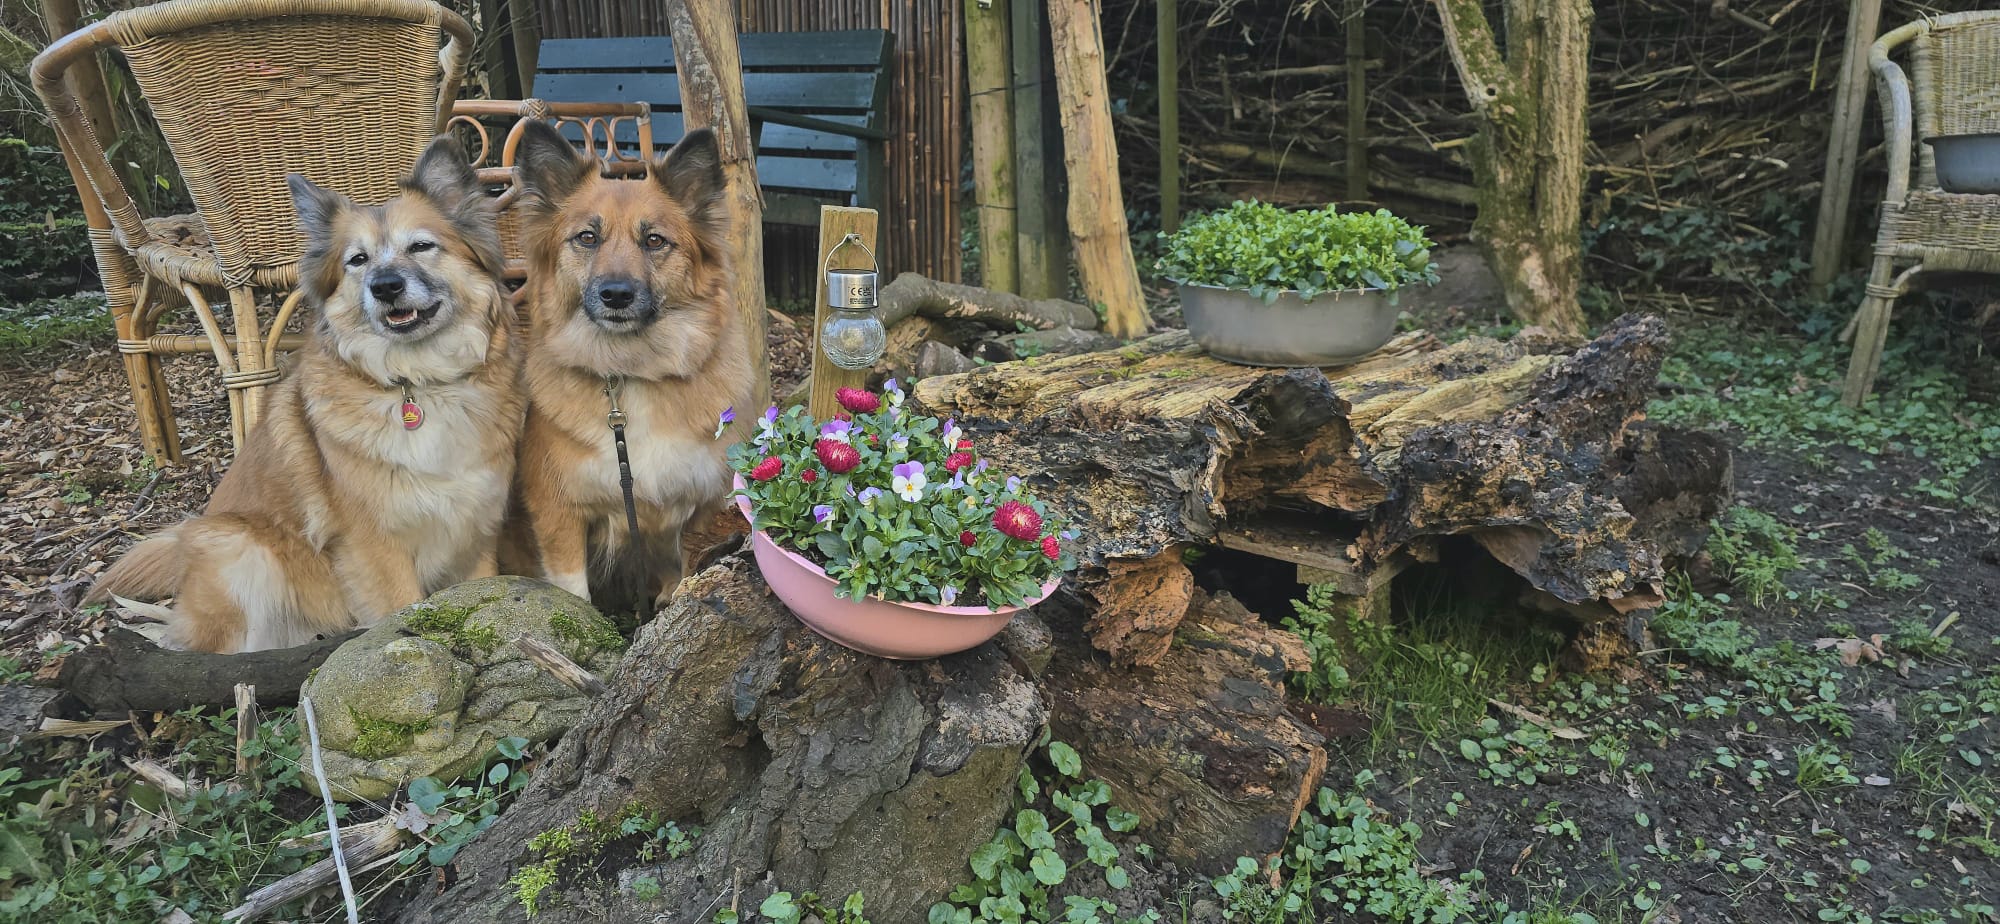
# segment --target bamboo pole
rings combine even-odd
[[[1030,298],[1063,297],[1068,284],[1062,261],[1060,238],[1054,213],[1048,206],[1056,189],[1048,176],[1045,137],[1045,97],[1042,73],[1043,30],[1043,3],[1031,0],[1011,4],[1011,49],[1017,245],[1017,293]]]
[[[975,183],[981,246],[981,284],[994,291],[1014,292],[1018,290],[1017,227],[1015,218],[1013,97],[1009,83],[1010,52],[1008,0],[965,0],[966,49]]]
[[[677,65],[686,129],[707,128],[715,132],[726,182],[725,202],[731,219],[731,293],[737,306],[745,346],[753,360],[754,408],[768,404],[771,390],[767,339],[767,306],[765,297],[762,220],[763,203],[755,169],[755,148],[747,112],[733,4],[730,0],[667,0],[666,9]]]
[[[1810,281],[1816,288],[1827,285],[1839,274],[1850,220],[1850,202],[1868,90],[1868,54],[1877,34],[1882,0],[1851,0],[1843,62],[1835,95],[1835,108],[1829,136],[1822,189],[1810,261]]]
[[[1065,162],[1069,179],[1068,210],[1069,232],[1082,285],[1089,303],[1103,307],[1107,332],[1125,339],[1142,335],[1148,326],[1144,295],[1138,280],[1121,189],[1099,20],[1090,0],[1056,0],[1048,5],[1052,48],[1054,48]]]
[[[1346,198],[1351,201],[1367,200],[1368,194],[1368,161],[1367,122],[1365,0],[1349,0],[1346,27],[1346,72],[1347,78],[1346,123]]]
[[[511,34],[522,97],[532,96],[537,65],[541,32],[538,10],[533,0],[507,0]]]
[[[817,420],[830,420],[840,408],[836,398],[838,389],[846,387],[865,387],[868,369],[842,369],[828,358],[820,342],[820,332],[832,314],[825,278],[821,274],[816,286],[811,378],[808,410]],[[815,265],[833,269],[869,269],[867,253],[856,247],[844,247],[832,253],[848,233],[855,233],[869,250],[877,252],[878,215],[873,209],[821,206],[819,245]]]
[[[1157,78],[1159,103],[1160,191],[1161,195],[1160,216],[1162,231],[1171,234],[1179,228],[1181,190],[1178,67],[1178,19],[1177,0],[1157,0]]]

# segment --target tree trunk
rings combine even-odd
[[[1512,312],[1523,321],[1573,335],[1586,327],[1578,297],[1581,279],[1581,207],[1587,127],[1588,63],[1592,11],[1589,0],[1505,0],[1506,51],[1503,55],[1479,0],[1437,0],[1449,50],[1481,129],[1468,147],[1479,198],[1474,233],[1484,247]]]
[[[1095,6],[1088,0],[1054,0],[1048,7],[1057,78],[1066,165],[1069,177],[1068,220],[1079,274],[1087,299],[1104,310],[1108,332],[1128,339],[1143,334],[1148,327],[1145,300],[1139,284],[1121,192],[1101,32]]]
[[[732,225],[732,296],[736,302],[746,348],[754,360],[755,408],[768,404],[770,389],[765,300],[761,194],[756,177],[754,141],[749,125],[737,38],[733,20],[734,4],[723,0],[667,0],[666,10],[672,36],[687,129],[711,128],[716,134],[727,186],[726,201]]]
[[[1658,320],[1626,318],[1573,354],[1565,341],[1525,336],[1504,343],[1478,337],[1445,347],[1423,334],[1405,334],[1359,364],[1335,370],[1247,368],[1210,359],[1182,332],[1159,335],[1121,349],[1031,363],[1010,363],[919,384],[914,399],[929,413],[955,416],[1000,469],[1020,473],[1079,530],[1080,571],[1071,583],[1096,604],[1088,627],[1096,644],[1121,664],[1156,664],[1165,657],[1193,593],[1180,560],[1182,550],[1276,530],[1298,538],[1267,557],[1346,575],[1364,589],[1372,576],[1447,534],[1480,539],[1533,586],[1565,601],[1643,603],[1656,594],[1663,552],[1699,513],[1719,510],[1728,493],[1727,451],[1703,444],[1680,454],[1687,467],[1671,471],[1643,466],[1644,453],[1629,451],[1664,352],[1665,328]],[[1666,520],[1657,535],[1638,512]]]
[[[1010,15],[1006,0],[965,0],[965,38],[975,191],[978,207],[981,285],[1002,292],[1018,292],[1015,207],[1013,102],[1010,77]]]

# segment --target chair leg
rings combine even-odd
[[[147,319],[151,282],[147,280],[140,283],[135,294],[129,286],[114,294],[107,285],[107,295],[117,336],[117,343],[127,377],[144,451],[158,466],[169,467],[182,464],[181,454],[159,357],[152,352],[148,338],[152,332]]]
[[[1872,390],[1880,368],[1881,355],[1887,339],[1894,302],[1906,289],[1908,279],[1920,270],[1922,266],[1913,267],[1900,276],[1891,277],[1894,271],[1892,258],[1877,255],[1865,290],[1866,294],[1857,315],[1854,343],[1843,393],[1843,402],[1850,407],[1859,407]]]
[[[277,370],[267,362],[264,339],[258,317],[254,290],[247,287],[231,287],[228,292],[231,304],[236,345],[236,372],[225,377],[225,387],[243,393],[240,403],[243,415],[242,430],[245,437],[254,432],[261,415],[267,386],[277,378]]]
[[[198,287],[184,283],[181,290],[206,333],[208,342],[216,358],[220,374],[230,405],[232,446],[240,452],[246,442],[247,428],[245,424],[244,396],[238,384],[238,372],[236,357],[230,349],[230,340],[225,336],[211,307]]]

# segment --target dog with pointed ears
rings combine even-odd
[[[200,516],[136,545],[97,581],[85,600],[112,599],[166,622],[171,646],[227,653],[286,647],[375,622],[445,586],[496,573],[498,537],[508,506],[524,407],[514,310],[506,296],[496,215],[459,144],[441,135],[425,151],[396,198],[381,206],[363,206],[294,174],[288,180],[308,245],[300,265],[301,285],[317,319],[286,377],[271,390],[264,415]]]
[[[520,509],[525,515],[509,570],[538,575],[611,611],[650,610],[669,598],[683,575],[681,532],[690,519],[714,513],[732,483],[720,416],[753,400],[753,369],[729,286],[732,273],[761,271],[728,263],[730,235],[760,233],[758,228],[731,228],[723,200],[725,182],[713,133],[693,131],[649,166],[643,181],[608,178],[598,158],[581,154],[551,126],[531,122],[519,146],[520,176],[532,204],[523,225],[530,270],[526,289],[528,414],[517,471]],[[615,411],[623,425],[624,459],[610,418]]]

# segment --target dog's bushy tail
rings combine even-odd
[[[109,602],[113,596],[141,601],[153,601],[175,594],[183,572],[183,553],[177,531],[163,534],[143,541],[133,547],[97,580],[84,597],[85,604]]]

